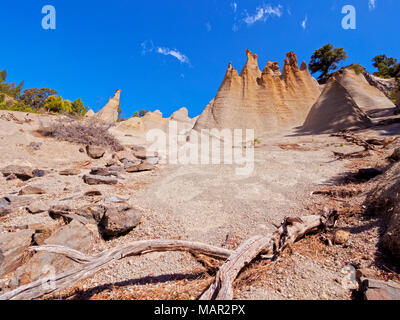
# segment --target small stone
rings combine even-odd
[[[334,242],[337,244],[342,245],[346,244],[349,240],[350,236],[350,232],[342,230],[339,230],[335,232],[334,238]]]
[[[81,173],[81,170],[77,169],[66,169],[61,171],[60,170],[59,174],[65,176],[72,176],[77,175]]]
[[[34,201],[36,202],[32,202],[27,208],[28,212],[32,214],[36,214],[47,211],[47,208],[45,204],[41,201]]]
[[[46,172],[43,170],[42,170],[37,169],[33,170],[33,173],[34,177],[41,177],[45,176]]]
[[[33,170],[31,167],[14,165],[10,165],[2,169],[1,172],[5,177],[7,177],[11,175],[14,175],[18,178],[24,181],[28,180],[34,177]]]
[[[114,185],[118,183],[118,181],[116,178],[110,177],[101,176],[91,175],[84,175],[83,178],[84,182],[90,185],[98,185],[103,184],[110,185]]]
[[[103,157],[105,153],[105,149],[101,147],[97,146],[88,145],[86,148],[87,153],[91,158],[95,159],[99,159]]]
[[[137,226],[140,222],[140,215],[137,211],[129,207],[125,207],[121,209],[117,208],[108,208],[104,216],[99,225],[99,229],[103,236],[104,237],[112,237],[119,236],[125,234],[130,231]]]
[[[46,194],[46,191],[39,187],[33,186],[28,186],[20,190],[19,195],[27,195],[42,194]]]
[[[100,191],[96,190],[93,190],[85,192],[84,196],[88,196],[91,197],[96,196],[100,196],[103,194]]]
[[[129,173],[140,172],[146,171],[150,171],[154,169],[154,166],[146,161],[143,161],[141,164],[137,165],[130,166],[125,168],[125,171]]]

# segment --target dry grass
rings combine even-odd
[[[52,137],[61,140],[79,144],[88,145],[100,146],[112,149],[114,151],[119,151],[124,149],[120,144],[108,131],[111,125],[92,120],[76,120],[65,118],[62,119],[57,119],[45,127],[42,126],[38,131],[39,134],[46,137]]]

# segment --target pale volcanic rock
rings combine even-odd
[[[96,117],[104,122],[109,123],[116,123],[118,119],[118,109],[120,105],[120,98],[121,90],[117,90],[113,98],[110,98],[108,102],[96,115]]]
[[[349,93],[361,110],[368,114],[372,114],[377,111],[385,109],[395,108],[395,105],[385,95],[385,94],[375,87],[370,84],[362,73],[357,74],[352,68],[343,68],[332,75]]]
[[[276,62],[268,62],[262,73],[259,68],[256,55],[247,50],[247,63],[239,75],[230,62],[222,84],[216,96],[207,106],[193,128],[198,131],[205,129],[254,129],[257,137],[264,133],[302,124],[313,104],[320,94],[319,86],[309,73],[305,63],[298,67],[296,54],[289,52],[281,73]]]
[[[84,117],[87,118],[91,118],[95,116],[95,113],[91,108],[85,115]]]
[[[372,122],[356,103],[350,94],[335,78],[331,78],[326,85],[324,90],[321,95],[313,106],[305,122],[299,131],[309,134],[338,132],[342,130],[349,129],[364,128],[370,126]]]

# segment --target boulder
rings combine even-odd
[[[14,175],[18,178],[24,181],[28,180],[34,177],[33,168],[26,166],[13,165],[9,165],[1,170],[1,173],[6,177],[11,176],[9,175]]]
[[[105,149],[102,147],[90,145],[89,144],[86,148],[87,154],[93,159],[99,159],[103,157],[105,153]]]
[[[123,235],[129,232],[134,228],[140,223],[140,214],[135,209],[128,207],[121,208],[108,208],[104,216],[99,225],[99,229],[103,237],[114,237],[118,236]]]
[[[102,184],[109,185],[114,185],[118,183],[118,181],[116,178],[104,176],[90,175],[84,175],[83,178],[84,182],[90,185],[98,185]]]
[[[73,176],[77,175],[81,173],[81,170],[79,169],[66,169],[61,171],[60,170],[59,174],[65,176]]]
[[[33,255],[29,262],[17,269],[15,275],[20,285],[30,283],[45,276],[49,276],[61,273],[79,266],[80,265],[70,259],[58,254],[43,252],[38,252]],[[43,241],[43,244],[48,245],[62,245],[82,252],[87,253],[94,243],[94,237],[91,231],[82,224],[76,221],[73,221],[69,224],[60,228],[56,231],[48,238]]]
[[[25,230],[17,232],[0,234],[0,277],[5,275],[16,270],[23,262],[26,255],[26,249],[31,245],[32,239],[33,231],[29,230]]]
[[[39,187],[35,186],[27,186],[20,190],[19,195],[35,195],[46,194],[46,191]]]

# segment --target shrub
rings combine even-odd
[[[104,123],[93,120],[76,120],[64,117],[55,121],[46,126],[39,129],[39,133],[47,137],[52,137],[61,140],[79,144],[101,146],[110,148],[115,151],[123,150],[123,148],[116,138],[107,131],[111,126]]]
[[[353,64],[348,67],[349,68],[350,68],[354,70],[357,75],[363,73],[361,72],[365,71],[365,68],[359,64]]]

